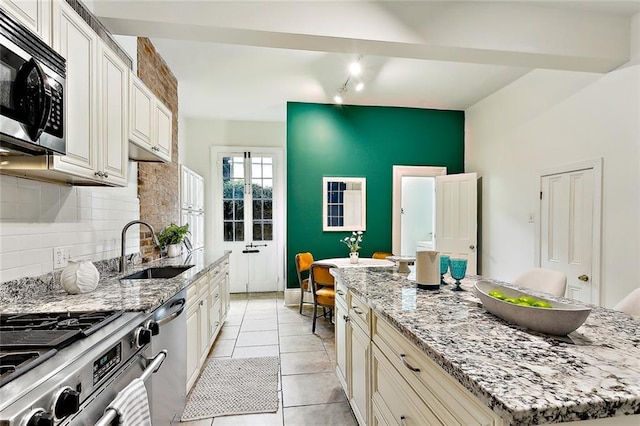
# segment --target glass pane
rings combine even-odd
[[[253,223],[253,240],[259,241],[263,240],[262,231],[262,223],[258,221],[257,221]]]
[[[269,200],[265,200],[263,203],[263,218],[266,219],[273,219],[272,203],[273,202]]]
[[[233,201],[225,200],[223,202],[223,220],[227,221],[228,220],[233,220]]]
[[[263,209],[263,202],[259,200],[254,200],[253,203],[253,218],[254,220],[259,219],[257,220],[262,219]]]
[[[244,220],[244,201],[239,200],[235,200],[237,201],[234,201],[234,217],[236,221],[240,221]]]
[[[252,178],[261,178],[262,176],[262,167],[259,161],[261,159],[255,159],[255,157],[252,161]]]
[[[244,197],[244,180],[236,179],[232,181],[233,189],[233,197],[231,198],[239,199],[243,199]]]
[[[231,158],[229,157],[224,157],[222,161],[222,168],[223,180],[227,180],[230,179],[231,175],[231,162],[230,164]]]
[[[253,197],[254,199],[258,198],[258,199],[263,197],[263,194],[262,183],[260,179],[253,179],[252,184]]]
[[[244,223],[242,222],[234,222],[235,234],[235,241],[244,241]]]
[[[228,199],[233,198],[233,192],[234,194],[232,182],[228,180],[223,181],[223,197],[224,199]]]
[[[266,161],[267,160],[265,157],[265,164],[263,164],[262,173],[263,173],[262,176],[266,178],[273,178],[273,168],[271,164],[267,164]]]
[[[263,226],[263,240],[265,241],[269,241],[273,240],[273,227],[271,222],[265,222]]]
[[[233,178],[240,179],[244,179],[245,174],[244,169],[244,158],[242,157],[234,157],[233,159],[232,176]]]
[[[225,221],[223,224],[224,229],[223,232],[224,237],[224,241],[233,241],[233,222],[228,221],[230,222]]]

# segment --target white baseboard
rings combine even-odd
[[[300,295],[301,293],[299,288],[292,288],[290,289],[286,289],[284,293],[284,306],[299,306],[300,302]],[[313,298],[311,292],[304,292],[304,299],[306,303],[313,303]]]

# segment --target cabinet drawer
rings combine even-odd
[[[408,426],[413,425],[417,426],[438,425],[444,424],[406,383],[377,347],[373,346],[372,379],[372,400],[378,414],[386,424]]]
[[[210,294],[212,299],[212,303],[215,303],[219,301],[220,299],[220,288],[217,284],[215,285],[211,285],[209,289]]]
[[[210,271],[211,277],[212,282],[216,282],[217,283],[224,275],[223,270],[223,266],[219,264],[219,265],[216,266]]]
[[[372,332],[374,345],[381,351],[404,379],[423,400],[428,403],[431,410],[447,425],[496,425],[503,423],[492,411],[426,355],[415,347],[410,341],[403,336],[391,325],[376,315],[373,316]]]
[[[186,293],[187,307],[188,308],[198,300],[199,296],[199,290],[200,284],[199,286],[200,281],[198,280],[187,287]]]
[[[349,295],[349,316],[353,322],[354,322],[369,336],[371,335],[370,330],[371,309],[357,296],[350,292]]]
[[[348,304],[347,300],[348,298],[348,291],[344,285],[336,280],[336,295],[335,293],[336,302],[342,302],[346,307]]]

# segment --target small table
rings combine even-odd
[[[410,273],[411,271],[409,267],[408,268],[409,263],[412,263],[416,261],[416,257],[414,256],[403,255],[397,256],[393,256],[389,256],[385,258],[391,261],[398,262],[399,266],[398,267],[398,273]]]
[[[347,258],[335,258],[323,259],[315,261],[314,263],[318,263],[327,264],[333,265],[337,267],[372,267],[376,266],[385,267],[391,267],[395,265],[392,261],[383,259],[363,258],[359,258],[358,263],[350,263],[350,258],[346,257]]]

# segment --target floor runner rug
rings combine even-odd
[[[188,421],[222,416],[272,412],[276,412],[278,408],[278,381],[279,357],[260,357],[256,358],[227,359],[212,358],[206,365],[189,396],[181,421]]]

